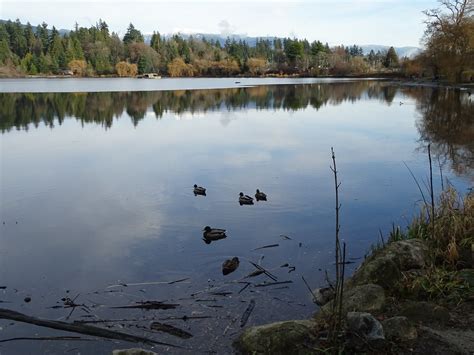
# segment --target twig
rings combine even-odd
[[[442,168],[441,161],[440,163],[439,154],[437,157],[439,168],[440,174],[441,186],[443,192],[444,190],[444,182]]]
[[[346,244],[347,243],[343,242],[343,254],[342,258],[343,262],[342,265],[341,278],[340,282],[341,282],[340,288],[339,307],[339,317],[338,321],[339,327],[341,326],[342,318],[342,307],[343,301],[344,281],[345,267],[346,261],[345,263],[346,257]]]
[[[429,159],[430,175],[430,187],[431,207],[431,218],[432,232],[432,236],[433,240],[435,238],[434,233],[435,235],[435,206],[433,184],[432,166],[431,151],[430,144],[428,144],[428,155]]]
[[[314,293],[309,285],[305,279],[303,275],[302,274],[302,279],[312,296],[313,298],[313,302],[315,302],[317,298],[316,297]]]
[[[426,206],[427,205],[428,205],[425,197],[420,185],[419,184],[418,180],[417,180],[412,171],[405,162],[403,162],[406,167],[410,173],[416,184],[418,188],[423,200]]]

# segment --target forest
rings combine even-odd
[[[134,76],[145,73],[156,73],[173,77],[206,76],[212,77],[242,75],[254,76],[269,75],[298,75],[307,76],[365,74],[396,71],[399,67],[399,59],[393,47],[386,52],[370,52],[366,56],[358,45],[329,47],[328,43],[287,38],[258,39],[253,47],[245,41],[228,38],[224,43],[215,40],[190,36],[186,38],[179,35],[163,36],[158,32],[154,32],[149,43],[145,43],[145,35],[131,23],[122,39],[110,30],[106,22],[101,20],[89,28],[80,27],[77,23],[72,31],[61,35],[55,27],[49,28],[46,23],[33,27],[30,23],[23,25],[18,19],[14,21],[4,21],[0,26],[0,76],[47,74],[60,75],[67,72],[79,76]]]
[[[62,34],[54,26],[50,29],[46,22],[34,27],[28,22],[25,26],[18,20],[0,21],[0,77],[40,75],[110,76],[133,77],[146,72],[175,77],[208,76],[206,77],[287,75],[310,76],[391,75],[431,78],[455,82],[471,82],[474,77],[474,28],[473,3],[469,0],[442,0],[439,8],[426,10],[426,30],[421,41],[425,49],[415,58],[399,58],[394,48],[390,47],[388,51],[364,53],[359,45],[331,47],[318,40],[311,42],[294,38],[257,39],[255,45],[250,46],[246,41],[228,37],[225,43],[203,37],[183,36],[179,35],[163,36],[156,30],[146,44],[144,34],[130,23],[123,38],[110,30],[106,22],[101,20],[89,28],[81,27],[76,23],[73,30]]]

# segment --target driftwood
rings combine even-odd
[[[244,327],[247,322],[249,317],[253,310],[255,306],[255,301],[256,300],[252,299],[249,304],[247,308],[243,314],[241,319],[240,326],[240,327]]]
[[[180,305],[178,304],[170,304],[164,303],[160,301],[145,301],[141,302],[137,302],[136,304],[123,306],[116,306],[111,308],[122,309],[148,309],[146,310],[155,309],[174,309]]]
[[[158,322],[154,322],[150,324],[150,329],[157,331],[164,332],[177,337],[185,339],[188,339],[194,336],[192,334],[181,329],[168,324]]]
[[[59,330],[66,331],[103,338],[139,343],[164,345],[179,348],[179,346],[167,343],[157,341],[147,338],[130,334],[110,330],[88,325],[77,323],[69,323],[60,321],[48,320],[38,318],[26,315],[22,313],[6,309],[0,308],[0,319],[6,319],[35,325]]]
[[[254,285],[254,287],[264,287],[276,285],[285,284],[293,283],[293,281],[289,280],[288,281],[272,282],[267,283],[267,282],[262,283]]]
[[[266,270],[266,269],[259,265],[254,263],[251,261],[249,261],[256,269],[262,271],[263,273],[274,281],[277,281],[277,277]]]
[[[155,285],[159,285],[163,284],[165,285],[169,285],[186,281],[190,279],[189,277],[172,281],[155,281],[151,282],[131,283],[124,283],[113,285],[108,286],[107,288],[123,287],[138,286]]]
[[[53,336],[51,337],[18,337],[1,340],[0,339],[0,343],[8,342],[12,341],[27,340],[49,341],[53,340],[53,341],[57,340],[68,341],[74,340],[72,341],[92,341],[93,339],[84,338],[71,336]]]
[[[272,245],[267,245],[253,249],[253,251],[254,251],[267,248],[277,247],[280,245],[278,244],[270,244]]]
[[[254,277],[262,274],[265,272],[262,270],[256,270],[254,271],[246,276],[245,275],[244,279],[247,278]]]

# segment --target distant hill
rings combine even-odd
[[[208,40],[219,41],[223,46],[228,37],[231,39],[246,41],[248,45],[252,47],[256,45],[257,39],[267,39],[271,41],[279,37],[272,36],[252,37],[244,35],[234,34],[227,36],[219,34],[199,33],[190,34],[184,33],[177,33],[182,37],[186,39],[192,36],[198,39],[206,38]],[[421,48],[415,47],[406,46],[404,47],[394,47],[397,54],[400,58],[405,57],[413,58],[417,54],[421,52]],[[362,48],[365,54],[369,54],[371,50],[385,52],[391,47],[384,45],[368,44],[370,45],[357,45]],[[146,43],[150,43],[151,39],[151,35],[144,35]],[[168,34],[164,37],[169,38],[174,34]],[[352,44],[346,46],[352,46]]]
[[[411,58],[415,56],[419,53],[420,53],[422,49],[418,47],[413,47],[407,46],[405,47],[394,47],[395,50],[397,54],[400,58],[406,57]],[[364,54],[369,54],[371,50],[374,50],[374,52],[381,51],[381,52],[388,51],[389,47],[391,46],[379,45],[374,45],[370,44],[372,45],[360,45],[360,46],[363,50]]]
[[[197,39],[202,39],[204,38],[209,41],[218,41],[223,46],[227,38],[234,39],[237,41],[241,40],[243,41],[245,40],[250,47],[255,46],[257,39],[263,39],[272,41],[279,37],[272,36],[252,37],[244,35],[234,34],[229,35],[229,36],[217,34],[201,33],[195,33],[191,34],[183,33],[175,33],[186,39],[192,36]],[[152,34],[147,34],[149,35],[144,35],[145,43],[150,43]],[[166,34],[164,38],[170,38],[175,34]]]

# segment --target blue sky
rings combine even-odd
[[[35,0],[0,0],[0,19],[17,19],[34,24],[45,22],[58,28],[72,29],[76,21],[83,26],[89,26],[96,23],[100,17],[109,24],[110,29],[123,35],[130,21],[144,33],[152,33],[155,29],[162,33],[191,32],[246,34],[252,36],[274,35],[284,37],[295,37],[328,42],[332,45],[341,44],[378,44],[400,46],[420,46],[420,40],[424,30],[422,10],[437,7],[437,0],[358,0],[330,1],[326,0],[300,1],[293,0],[287,1],[250,0],[238,1],[178,1],[144,0],[126,2],[109,0],[96,1],[86,0],[51,0],[47,1]]]

